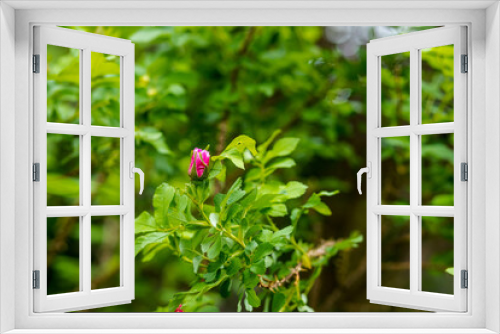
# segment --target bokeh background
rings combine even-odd
[[[135,45],[136,165],[146,173],[144,195],[136,195],[136,216],[145,210],[152,211],[152,197],[157,186],[164,182],[180,187],[189,180],[187,173],[192,148],[209,146],[212,154],[219,153],[236,135],[245,134],[262,143],[275,129],[281,129],[284,136],[301,138],[293,157],[297,162],[297,168],[280,170],[278,177],[284,181],[297,180],[308,185],[308,194],[321,190],[341,190],[339,195],[324,199],[333,212],[331,217],[311,215],[302,223],[301,238],[318,244],[322,239],[347,237],[355,229],[366,235],[366,201],[356,191],[356,171],[365,166],[366,146],[366,45],[370,40],[433,27],[67,27],[73,29],[132,40]],[[366,297],[366,242],[360,248],[340,253],[321,274],[309,295],[309,305],[317,312],[410,311],[393,307],[370,304]],[[91,310],[101,312],[160,312],[175,292],[188,290],[194,278],[192,268],[164,249],[153,258],[136,257],[135,300],[130,304]],[[49,45],[48,54],[48,122],[79,123],[79,51]],[[422,50],[422,119],[424,123],[453,121],[453,46]],[[48,292],[52,294],[78,290],[78,218],[50,218],[48,222]],[[449,218],[425,218],[422,223],[423,263],[423,290],[453,294],[452,277],[446,270],[453,266],[453,220]],[[48,205],[79,205],[79,137],[64,135],[48,135]],[[453,135],[422,137],[422,202],[427,205],[453,205]],[[120,60],[117,56],[92,53],[92,125],[119,126],[119,104]],[[382,58],[382,125],[389,126],[409,124],[409,54],[404,53]],[[112,287],[119,285],[119,217],[94,217],[92,223],[92,288]],[[407,217],[383,217],[382,285],[406,288],[409,284],[409,222]],[[119,141],[113,138],[94,138],[92,142],[92,205],[119,204]],[[409,187],[409,139],[400,137],[384,139],[382,143],[382,204],[407,204]],[[233,296],[223,300],[216,291],[206,296],[214,302],[199,311],[235,312],[237,299]],[[236,178],[237,171],[228,169],[228,185]]]

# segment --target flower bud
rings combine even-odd
[[[195,148],[193,151],[190,165],[188,170],[188,174],[194,179],[195,174],[192,173],[193,167],[194,167],[196,171],[196,175],[198,179],[202,178],[206,173],[204,172],[208,171],[208,168],[210,160],[210,153],[206,150]]]

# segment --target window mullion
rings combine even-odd
[[[414,210],[420,203],[419,197],[420,191],[420,172],[419,168],[420,150],[419,144],[420,138],[413,130],[419,123],[419,89],[420,85],[419,74],[419,63],[418,50],[414,48],[410,50],[410,126],[412,130],[410,134],[410,206],[411,210],[410,217],[410,290],[413,294],[419,290],[420,274],[420,250],[419,233],[420,217],[415,214]]]
[[[81,274],[83,285],[83,291],[87,293],[91,292],[91,217],[90,213],[91,199],[91,136],[90,132],[86,132],[82,137],[81,172],[82,170],[81,187],[83,190],[82,199],[84,207],[89,209],[83,217],[82,236],[80,240],[82,250],[81,261],[83,262]],[[83,49],[82,70],[82,81],[81,85],[82,103],[82,125],[85,127],[91,127],[91,52],[89,48]]]

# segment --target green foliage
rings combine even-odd
[[[144,194],[136,197],[136,213],[151,212],[148,216],[140,215],[142,222],[137,235],[156,232],[167,233],[166,239],[150,243],[141,250],[136,260],[136,299],[130,304],[96,310],[128,312],[168,311],[165,306],[177,292],[188,290],[206,271],[207,260],[200,255],[190,256],[193,262],[186,261],[170,248],[173,235],[183,234],[183,240],[190,240],[190,236],[210,229],[199,215],[186,223],[167,216],[167,223],[186,227],[185,231],[168,231],[169,227],[157,226],[151,202],[158,186],[165,183],[180,190],[188,180],[189,152],[195,147],[204,148],[207,142],[218,157],[231,139],[242,133],[257,140],[256,153],[271,151],[280,131],[268,138],[275,129],[282,129],[284,137],[301,138],[292,156],[277,156],[265,162],[265,172],[251,160],[258,161],[248,150],[242,155],[226,151],[227,157],[211,164],[208,197],[203,209],[211,222],[223,223],[238,206],[245,206],[246,201],[256,202],[280,229],[293,228],[293,236],[305,244],[321,244],[321,240],[349,236],[352,230],[366,231],[365,199],[357,193],[353,177],[364,163],[366,155],[366,49],[362,38],[353,55],[345,56],[341,45],[328,39],[328,27],[74,27],[74,29],[132,40],[135,45],[135,87],[136,163],[146,174]],[[304,279],[315,278],[307,304],[318,311],[390,311],[394,308],[380,308],[367,302],[363,266],[366,252],[362,243],[359,248],[344,256],[342,252],[326,268],[304,271]],[[79,50],[48,46],[47,121],[79,124]],[[48,205],[79,205],[79,137],[63,135],[48,135],[47,156],[48,173],[47,196]],[[422,51],[422,109],[425,122],[451,121],[453,106],[451,95],[449,50],[440,47]],[[453,205],[453,190],[448,181],[452,164],[453,137],[440,137],[430,141],[423,135],[422,146],[424,187],[421,194],[426,205]],[[92,124],[116,126],[118,96],[116,92],[117,58],[107,55],[97,56],[92,65]],[[92,169],[101,168],[92,178],[92,188],[99,203],[110,203],[120,186],[119,172],[107,160],[116,160],[114,144],[100,147]],[[396,154],[384,156],[382,173],[383,192],[396,198],[405,183],[406,154],[401,146],[390,149]],[[207,291],[199,302],[185,310],[210,311],[233,311],[245,307],[245,289],[231,283],[231,296],[224,300],[217,288]],[[405,81],[394,71],[384,71],[384,113],[398,118],[399,101],[406,101]],[[49,268],[52,281],[59,282],[70,273],[78,273],[78,246],[69,261],[55,261]],[[339,189],[342,195],[333,198],[319,196],[333,214],[325,217],[315,209],[302,207],[314,192],[320,195],[321,189]],[[258,224],[244,234],[245,238],[269,241],[273,231]],[[226,217],[220,216],[220,206],[229,189],[240,176],[243,184],[234,194],[235,203],[225,204]],[[78,236],[68,237],[64,229],[56,228],[54,240],[60,254],[64,253],[64,240],[78,242]],[[449,266],[436,255],[423,265],[435,267],[441,274]],[[230,276],[241,269],[245,262],[236,257],[229,261]],[[447,236],[454,231],[444,228],[428,231],[428,237]],[[273,310],[274,298],[265,298],[260,307],[264,312]],[[424,27],[386,27],[396,33],[419,30]],[[263,256],[267,272],[276,265],[272,256]],[[187,254],[189,241],[173,245]],[[248,269],[247,277],[250,286],[258,275]],[[97,69],[97,63],[112,67],[107,74]],[[374,28],[365,26],[367,38],[374,38]],[[120,266],[108,262],[109,269],[119,274]],[[258,190],[251,187],[265,179],[266,186]],[[300,197],[301,186],[289,182],[299,182],[307,187]],[[437,247],[428,250],[438,256],[441,249]],[[436,276],[435,285],[443,285],[445,281]],[[395,245],[388,244],[381,249],[390,251]],[[246,170],[233,166],[232,159]],[[320,203],[316,208],[328,213]],[[261,272],[261,262],[253,270]],[[226,254],[224,243],[220,254]],[[291,198],[284,201],[284,192]]]
[[[331,215],[331,211],[321,198],[336,195],[338,191],[313,193],[303,204],[294,207],[289,201],[293,199],[300,199],[306,194],[307,186],[298,181],[282,182],[269,179],[276,170],[275,160],[285,157],[295,164],[291,156],[300,141],[296,138],[283,138],[275,141],[278,131],[270,139],[256,149],[254,140],[246,136],[240,136],[234,139],[219,156],[211,156],[209,177],[205,180],[188,182],[183,189],[164,183],[157,188],[153,198],[154,215],[144,211],[136,220],[136,254],[140,253],[150,261],[159,246],[164,245],[174,254],[187,263],[191,263],[196,277],[188,290],[174,294],[166,310],[173,311],[181,304],[189,311],[198,311],[203,307],[207,292],[217,288],[222,298],[229,298],[234,292],[239,298],[238,309],[243,305],[246,311],[252,311],[261,307],[262,303],[271,304],[271,311],[314,311],[307,304],[307,295],[317,276],[301,273],[317,270],[328,264],[329,260],[339,252],[355,248],[363,239],[357,232],[342,240],[328,240],[316,245],[296,238],[296,229],[302,215],[307,215],[312,210],[322,215]],[[244,169],[244,156],[252,168],[233,182],[226,193],[216,191],[217,173],[211,171],[220,169],[226,158],[239,168]],[[278,227],[274,221],[274,217],[286,217],[286,226]]]

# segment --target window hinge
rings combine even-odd
[[[33,166],[33,171],[32,169],[33,176],[32,178],[34,182],[39,182],[40,180],[40,164],[38,163],[34,163]]]
[[[468,181],[468,164],[466,163],[461,163],[461,181]]]
[[[33,273],[33,278],[32,276],[33,284],[33,289],[40,289],[40,271],[38,270],[34,270]]]
[[[461,54],[461,73],[468,73],[468,55],[463,54],[462,56]]]
[[[468,287],[468,271],[466,270],[461,270],[461,288],[463,289],[467,289]]]
[[[38,54],[34,54],[33,57],[33,73],[40,73],[40,55]]]

